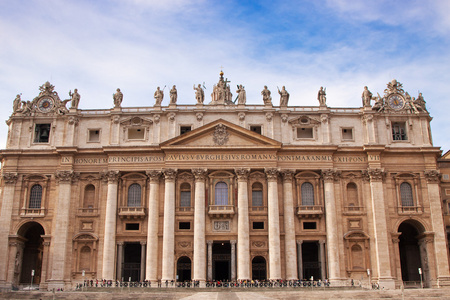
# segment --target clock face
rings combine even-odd
[[[38,103],[38,107],[40,111],[46,113],[50,111],[53,108],[54,104],[52,99],[48,98],[42,98]]]
[[[388,101],[390,107],[396,110],[402,109],[405,103],[404,99],[401,95],[397,94],[392,94],[394,95],[389,96]]]

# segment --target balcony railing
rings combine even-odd
[[[119,210],[119,216],[120,218],[133,219],[144,218],[146,215],[146,209],[143,207],[120,207]]]
[[[21,211],[21,216],[26,217],[44,217],[45,215],[45,209],[41,208],[23,208]]]
[[[186,207],[180,207],[182,206],[178,207],[178,211],[181,212],[189,212],[193,211],[193,207],[188,206]]]
[[[267,206],[251,206],[250,209],[251,212],[267,212]]]
[[[97,216],[98,214],[98,208],[94,208],[90,207],[91,208],[79,208],[78,211],[78,215],[81,216]]]
[[[344,214],[352,215],[363,214],[364,212],[364,207],[360,206],[345,206],[344,209]]]
[[[422,213],[422,207],[420,206],[398,206],[398,213],[401,214],[418,214]]]
[[[303,205],[297,207],[297,213],[298,217],[308,218],[309,217],[317,217],[323,215],[323,206],[321,205]]]
[[[234,215],[235,212],[234,207],[233,205],[209,205],[208,215],[219,217],[224,217],[232,215]]]

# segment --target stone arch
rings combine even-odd
[[[191,258],[185,255],[183,255],[177,258],[177,269],[178,281],[183,282],[187,281],[191,281],[192,277],[192,262]]]
[[[252,280],[266,280],[267,278],[267,261],[265,257],[260,255],[257,255],[252,258]]]

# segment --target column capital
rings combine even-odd
[[[122,241],[118,241],[117,244],[119,246],[123,246],[124,244],[124,242]]]
[[[162,171],[164,175],[165,179],[165,180],[169,180],[171,181],[175,180],[176,172],[177,174],[177,169],[163,169]]]
[[[279,169],[277,168],[265,168],[264,171],[266,174],[268,181],[276,181],[278,177]]]
[[[119,178],[119,171],[117,170],[106,170],[101,173],[101,177],[103,181],[107,181],[109,183],[117,183],[117,182]]]
[[[206,242],[208,246],[212,245],[213,244],[213,240],[207,240]]]
[[[233,246],[237,245],[236,244],[236,240],[230,240],[230,244]]]
[[[291,182],[295,173],[295,170],[293,169],[284,169],[280,171],[280,172],[283,178],[283,181],[287,182]]]
[[[384,171],[384,169],[376,168],[369,168],[362,174],[364,175],[370,179],[370,181],[383,181],[386,175],[386,174]]]
[[[147,241],[140,241],[141,246],[142,245],[146,245],[147,243]]]
[[[297,245],[301,246],[303,244],[303,240],[298,240],[296,241]]]
[[[192,172],[194,176],[196,181],[205,181],[207,176],[207,169],[205,168],[195,168],[190,171]]]
[[[80,174],[71,170],[57,170],[55,173],[55,177],[58,183],[66,183],[71,184],[73,181],[78,179]]]
[[[441,175],[439,171],[437,170],[427,170],[423,172],[428,183],[439,183],[440,181]]]
[[[335,181],[339,179],[341,175],[341,171],[340,171],[333,169],[325,169],[323,170],[322,171],[322,177],[325,182],[331,182]]]
[[[324,240],[319,240],[319,244],[325,245],[326,241]]]
[[[18,173],[8,172],[4,172],[3,174],[2,172],[3,182],[6,184],[15,184],[17,181],[18,177]]]
[[[147,172],[146,170],[146,175],[147,175],[150,181],[150,182],[157,183],[159,181],[160,177],[162,174],[161,170],[148,170]]]
[[[240,181],[247,181],[250,171],[250,169],[248,168],[235,168],[235,172],[237,176],[239,182]]]

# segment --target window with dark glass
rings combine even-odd
[[[252,187],[252,206],[256,207],[261,206],[263,206],[263,188],[261,183],[254,183]]]
[[[191,131],[191,126],[181,126],[180,129],[180,135]]]
[[[228,185],[224,182],[218,182],[215,186],[215,205],[228,205]]]
[[[50,124],[36,124],[35,127],[35,133],[34,142],[37,143],[47,143],[49,142],[50,130]]]
[[[128,189],[128,201],[127,203],[128,207],[140,207],[141,205],[141,187],[139,184],[135,183],[133,184],[131,184]]]
[[[406,132],[405,123],[394,123],[393,122],[392,127],[393,140],[407,140],[407,136]]]
[[[180,187],[180,207],[190,207],[191,205],[191,188],[190,184],[186,183],[182,183]]]
[[[41,208],[42,194],[42,186],[38,184],[34,185],[33,185],[30,191],[30,195],[29,206],[30,209],[39,209]]]
[[[412,188],[410,184],[406,182],[403,182],[400,186],[401,202],[402,206],[414,206],[413,197]]]
[[[259,125],[252,125],[254,126],[250,126],[250,130],[256,133],[261,134],[262,134],[262,127]]]
[[[312,184],[308,182],[302,183],[301,190],[302,206],[313,206],[314,204],[314,188]]]

